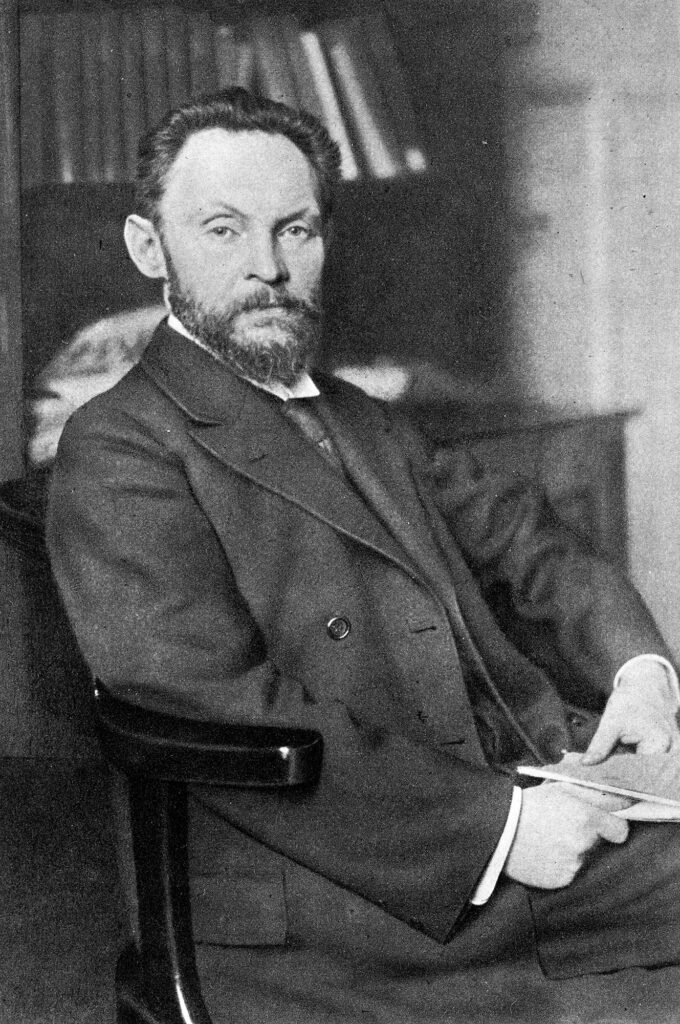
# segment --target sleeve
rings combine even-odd
[[[651,664],[658,664],[664,670],[669,689],[675,699],[676,703],[680,706],[680,683],[676,670],[667,658],[652,654],[642,654],[627,660],[618,670],[613,681],[612,690],[616,690],[623,680],[629,670],[633,670],[638,666],[644,668]]]
[[[429,445],[406,425],[406,444],[410,445],[416,470],[479,584],[484,595],[509,639],[554,679],[566,700],[602,704],[610,694],[613,677],[624,663],[640,654],[652,654],[672,661],[672,655],[639,594],[628,579],[559,521],[543,494],[532,484],[514,475],[487,472],[465,446],[447,447]]]
[[[520,787],[514,787],[511,804],[505,827],[499,841],[473,894],[470,901],[473,906],[481,906],[488,902],[494,891],[504,867],[514,841],[522,808],[522,791]]]
[[[283,796],[262,791],[226,791],[218,809],[229,821],[261,842],[383,908],[387,912],[442,942],[450,937],[504,829],[512,794],[512,779],[462,761],[439,747],[385,695],[381,703],[362,702],[370,686],[357,686],[353,705],[330,697],[311,700],[302,685],[282,673],[268,656],[265,642],[238,591],[223,548],[191,489],[180,451],[171,450],[161,425],[153,429],[97,400],[72,418],[62,437],[51,488],[47,536],[54,572],[81,648],[94,674],[126,699],[206,719],[292,724],[320,729],[324,737],[324,767],[318,788]]]

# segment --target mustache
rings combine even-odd
[[[234,303],[230,311],[230,316],[234,317],[240,314],[259,310],[264,311],[274,309],[281,309],[286,311],[305,314],[313,320],[318,321],[321,316],[321,307],[315,300],[308,300],[293,296],[285,292],[277,292],[262,288]]]

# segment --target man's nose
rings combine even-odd
[[[245,276],[249,279],[257,279],[268,284],[275,284],[287,280],[290,274],[277,237],[264,232],[256,232],[251,236],[248,250],[246,270]]]

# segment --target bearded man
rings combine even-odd
[[[293,795],[196,789],[192,799],[193,924],[216,1020],[223,983],[232,1009],[243,1022],[360,1021],[508,1020],[509,1006],[531,991],[537,1014],[587,995],[586,974],[675,962],[680,954],[678,856],[672,830],[647,825],[631,833],[615,812],[625,801],[553,783],[520,790],[511,770],[520,760],[555,761],[563,748],[585,748],[591,761],[604,758],[620,740],[644,752],[679,750],[677,683],[667,649],[636,592],[608,566],[582,551],[532,492],[484,477],[465,452],[433,451],[398,416],[343,382],[310,371],[321,338],[320,282],[339,168],[339,153],[322,126],[305,114],[233,89],[172,112],[141,144],[136,207],[124,230],[129,253],[142,274],[163,280],[171,312],[139,362],[120,383],[75,413],[64,432],[53,476],[48,535],[54,570],[80,645],[95,675],[124,699],[204,719],[307,726],[325,734],[325,763],[319,787]],[[602,717],[570,707],[553,681],[503,636],[483,598],[478,578],[511,593],[516,616],[543,627],[585,708],[604,708]],[[484,969],[494,984],[469,987]]]

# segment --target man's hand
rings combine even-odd
[[[678,702],[669,682],[664,668],[656,662],[633,665],[621,679],[619,686],[614,690],[607,703],[598,728],[582,758],[582,764],[595,764],[604,760],[619,743],[635,746],[637,753],[646,754],[680,752],[680,733],[677,722]]]
[[[630,801],[609,794],[605,794],[562,783],[548,783],[524,790],[518,827],[504,869],[506,876],[525,885],[545,889],[558,889],[569,885],[581,867],[586,854],[601,840],[622,844],[629,834],[627,821],[614,816],[612,812],[629,805]]]

